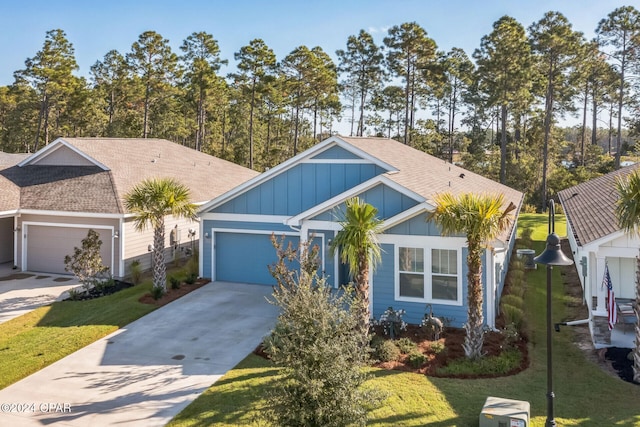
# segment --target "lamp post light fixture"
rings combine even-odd
[[[546,296],[547,314],[546,319],[547,349],[547,417],[545,427],[552,427],[557,425],[554,418],[554,400],[552,366],[552,340],[551,329],[552,325],[551,272],[552,266],[563,266],[572,265],[573,261],[565,256],[560,247],[560,239],[555,232],[555,208],[554,201],[550,199],[548,207],[549,211],[548,230],[548,236],[546,240],[546,248],[541,254],[534,258],[534,261],[540,264],[546,265],[547,270],[546,279]]]

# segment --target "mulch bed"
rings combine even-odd
[[[430,347],[434,342],[425,330],[416,325],[408,325],[406,330],[401,332],[399,338],[407,337],[417,344],[420,351],[427,356],[427,362],[417,369],[409,364],[407,355],[402,355],[400,360],[391,362],[380,362],[372,365],[383,369],[410,372],[436,377],[446,377],[435,373],[438,369],[445,366],[452,360],[465,357],[463,346],[465,335],[464,329],[458,328],[447,328],[438,341],[444,344],[445,350],[435,354]],[[504,338],[499,332],[490,332],[485,335],[483,350],[487,356],[497,356],[504,350]],[[517,347],[523,356],[521,365],[516,369],[503,375],[460,375],[455,377],[468,379],[477,378],[488,378],[502,376],[513,375],[529,367],[529,361],[526,340],[521,340],[517,343]],[[269,358],[260,344],[253,353],[267,359]],[[382,329],[376,328],[376,335],[384,337]]]
[[[633,381],[633,362],[631,353],[631,349],[612,347],[606,350],[605,359],[611,363],[611,366],[622,380],[635,384],[640,384]]]
[[[92,288],[88,290],[85,290],[73,299],[77,301],[80,300],[88,300],[97,298],[113,294],[117,292],[135,286],[131,283],[127,282],[118,280],[114,280],[113,285],[109,286],[105,286],[98,288]],[[67,300],[71,300],[73,298],[67,298]]]
[[[168,286],[166,294],[159,299],[155,300],[150,293],[143,295],[139,300],[141,303],[159,306],[163,306],[205,285],[211,281],[206,278],[199,278],[192,284],[182,283],[178,289],[173,289]]]
[[[400,334],[400,338],[407,337],[417,344],[420,351],[427,356],[427,362],[419,368],[414,368],[409,364],[407,355],[402,355],[399,361],[377,363],[374,366],[386,369],[418,373],[436,377],[450,377],[447,375],[443,375],[436,373],[440,368],[444,367],[453,360],[466,358],[463,347],[466,334],[465,330],[461,328],[446,328],[439,340],[444,346],[445,350],[435,355],[431,348],[434,342],[424,329],[416,325],[408,325],[406,330]],[[506,348],[503,335],[498,332],[487,332],[484,337],[483,351],[486,356],[498,356]],[[523,357],[520,366],[512,371],[502,375],[459,375],[455,378],[486,378],[516,374],[529,366],[527,346],[525,340],[520,340],[516,345]],[[380,330],[376,330],[376,335],[384,336]]]

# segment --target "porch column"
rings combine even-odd
[[[604,276],[606,261],[606,259],[598,257],[596,260],[596,268],[595,277],[591,276],[593,277],[588,281],[591,283],[593,294],[597,296],[597,304],[594,311],[594,315],[607,316],[606,305],[606,300],[607,290],[602,287],[602,279]]]

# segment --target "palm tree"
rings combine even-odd
[[[615,213],[619,224],[626,232],[640,237],[640,175],[637,170],[630,174],[627,178],[618,178],[616,182],[616,187],[619,197],[616,203]],[[634,373],[633,378],[635,382],[640,382],[640,315],[640,279],[640,257],[636,257],[637,261],[636,293],[636,297],[634,310],[638,319],[635,326],[635,347],[633,353],[634,363],[633,367]]]
[[[370,272],[381,259],[381,251],[378,236],[382,231],[382,220],[377,218],[378,211],[375,207],[355,197],[346,201],[346,209],[343,220],[338,221],[342,228],[337,234],[330,245],[330,252],[332,256],[339,247],[342,263],[348,263],[351,276],[353,277],[358,298],[361,305],[361,320],[360,324],[364,333],[368,333],[370,316],[369,305],[369,280]]]
[[[189,188],[171,178],[152,178],[144,180],[132,188],[125,196],[125,207],[129,212],[134,214],[134,226],[137,231],[143,231],[150,225],[154,230],[153,249],[153,288],[162,290],[161,293],[166,292],[166,267],[164,257],[165,227],[165,216],[170,215],[179,218],[195,219],[196,213],[196,206],[190,200]]]
[[[444,235],[466,234],[468,249],[467,261],[468,271],[467,275],[468,289],[468,318],[465,324],[466,335],[463,347],[467,358],[476,360],[482,356],[483,336],[483,313],[482,254],[484,249],[502,232],[508,228],[512,221],[510,212],[516,208],[512,203],[503,211],[504,195],[480,195],[469,193],[456,196],[449,193],[445,193],[435,196],[435,209],[427,216],[427,220],[439,225]]]

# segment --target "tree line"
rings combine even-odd
[[[390,27],[380,46],[366,30],[348,37],[345,48],[335,52],[337,62],[320,47],[298,46],[280,60],[262,39],[254,39],[234,53],[236,71],[224,76],[219,71],[229,61],[223,58],[214,35],[196,31],[185,39],[176,53],[165,38],[153,30],[142,33],[125,54],[111,49],[91,67],[88,78],[80,77],[72,43],[61,28],[47,32],[42,49],[25,61],[25,68],[15,72],[13,84],[0,87],[0,149],[7,152],[34,152],[59,136],[146,137],[165,138],[257,170],[270,168],[332,134],[337,119],[348,122],[350,136],[388,136],[451,162],[460,162],[467,168],[525,192],[529,203],[544,209],[545,200],[568,186],[621,166],[621,156],[635,147],[628,141],[640,132],[640,111],[638,106],[640,59],[640,12],[630,5],[615,9],[597,24],[595,40],[588,40],[559,12],[548,12],[527,28],[509,15],[498,19],[470,56],[460,47],[444,52],[416,21]],[[568,113],[579,119],[580,125],[567,129],[558,124]]]

